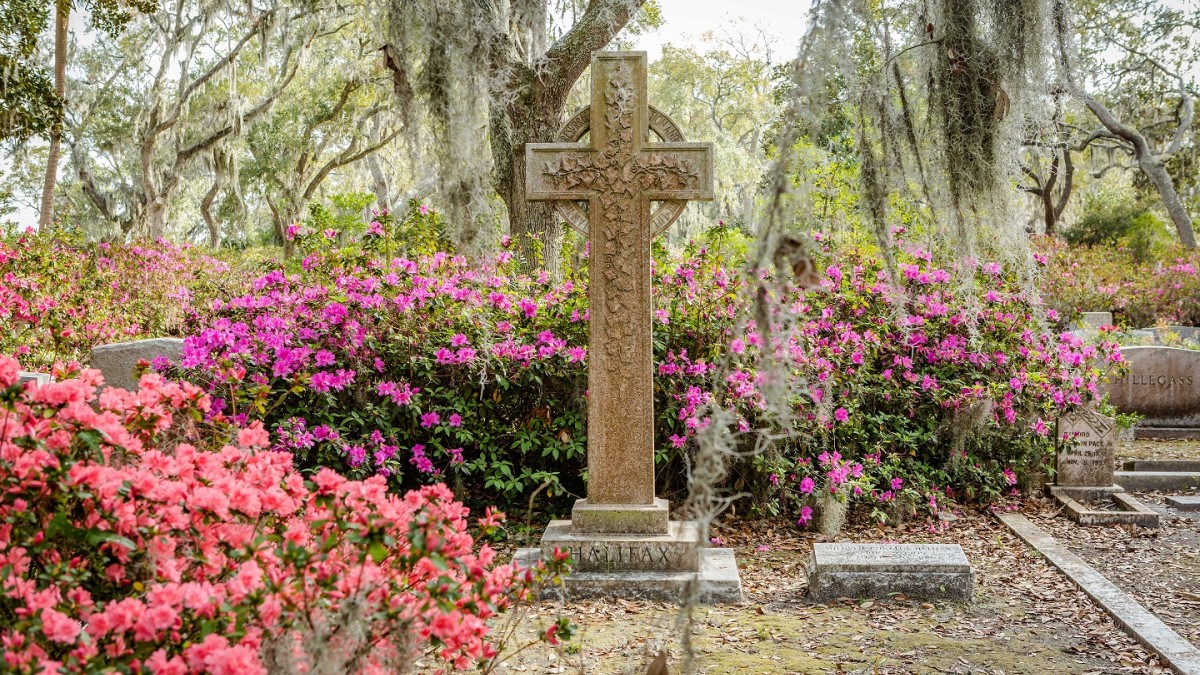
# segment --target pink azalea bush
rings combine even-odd
[[[1070,246],[1060,240],[1042,237],[1038,242],[1038,254],[1047,264],[1039,284],[1047,303],[1058,310],[1065,320],[1074,319],[1080,311],[1112,311],[1115,323],[1132,328],[1149,328],[1160,322],[1176,325],[1200,326],[1200,252],[1177,249],[1160,259],[1136,261],[1131,252],[1116,245]]]
[[[529,592],[534,574],[494,563],[494,552],[467,534],[467,510],[440,484],[399,495],[389,492],[382,476],[355,482],[327,468],[305,476],[296,471],[288,454],[270,451],[268,433],[258,422],[239,427],[214,422],[210,397],[193,384],[169,382],[154,373],[143,376],[139,392],[109,389],[98,395],[99,371],[57,372],[63,380],[40,387],[17,384],[17,362],[0,357],[0,670],[16,673],[84,673],[119,672],[245,674],[275,672],[402,672],[422,658],[425,664],[460,670],[474,667],[496,655],[487,620]],[[480,524],[493,527],[500,516],[489,513]]]
[[[820,490],[860,500],[884,515],[918,506],[936,512],[943,497],[986,502],[1014,489],[1018,473],[1037,473],[1053,452],[1055,419],[1063,412],[1098,401],[1098,383],[1108,369],[1120,367],[1121,358],[1115,341],[1090,346],[1072,335],[1055,330],[1055,311],[1042,312],[1037,299],[1024,292],[1015,278],[993,263],[957,268],[940,268],[925,251],[909,250],[899,255],[897,287],[879,261],[856,251],[833,256],[826,250],[823,291],[789,299],[802,321],[790,332],[761,336],[752,329],[745,342],[787,364],[805,384],[796,402],[792,431],[810,441],[765,455],[760,463],[773,490],[805,522],[812,514],[804,509]]]
[[[78,234],[27,231],[0,236],[0,319],[7,328],[0,336],[0,354],[16,356],[25,369],[45,369],[58,360],[86,361],[93,345],[178,334],[186,322],[208,307],[210,298],[223,292],[236,292],[245,277],[225,263],[186,246],[177,246],[164,241],[126,245],[86,243]]]
[[[730,486],[758,494],[760,510],[803,517],[813,490],[833,488],[881,509],[900,501],[933,511],[945,496],[986,501],[1011,490],[1015,473],[1039,469],[1054,449],[1050,430],[1057,415],[1093,400],[1101,371],[1119,362],[1115,344],[1092,348],[1058,332],[1011,276],[992,264],[965,270],[940,268],[919,250],[901,254],[901,287],[892,286],[879,263],[861,252],[822,252],[826,290],[804,294],[764,278],[749,280],[719,246],[722,234],[714,230],[707,243],[690,246],[680,256],[657,252],[654,265],[657,458],[661,493],[678,496],[686,487],[686,466],[716,402],[734,408],[733,431],[746,451],[755,447],[756,429],[781,437],[768,452],[736,464]],[[583,482],[587,346],[586,268],[558,282],[520,275],[507,249],[487,261],[471,261],[447,251],[407,252],[388,238],[393,221],[383,216],[372,222],[362,243],[335,249],[319,245],[328,238],[296,231],[305,255],[298,268],[275,270],[257,279],[248,293],[214,303],[212,319],[187,338],[182,373],[212,393],[215,412],[239,422],[263,419],[278,449],[291,452],[302,472],[330,466],[351,477],[384,476],[397,489],[448,480],[474,500],[524,505],[536,490],[559,509],[586,490]],[[768,335],[739,329],[760,282],[770,287],[771,327]],[[762,386],[781,372],[792,386],[784,415]],[[409,228],[428,214],[410,213],[404,223]]]

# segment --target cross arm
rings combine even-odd
[[[531,201],[584,200],[596,193],[597,173],[602,170],[594,165],[595,154],[586,143],[526,143],[526,198]]]
[[[710,201],[714,199],[714,150],[712,142],[672,142],[668,143],[647,143],[636,157],[633,164],[644,198],[657,201],[666,200],[695,200]]]

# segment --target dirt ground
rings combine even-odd
[[[1181,513],[1167,507],[1161,495],[1136,493],[1135,498],[1161,513],[1161,528],[1119,527],[1080,527],[1062,518],[1031,519],[1146,607],[1189,641],[1200,645],[1200,513]]]
[[[689,619],[679,608],[665,603],[611,599],[537,603],[496,627],[510,633],[502,660],[493,669],[499,673],[644,674],[656,654],[666,649],[670,673],[686,672],[688,651],[694,656],[694,673],[855,673],[1056,674],[1169,673],[1058,573],[987,513],[964,512],[942,532],[930,532],[926,525],[890,529],[862,522],[849,528],[838,541],[937,542],[962,544],[977,572],[976,600],[971,604],[924,602],[912,599],[814,604],[805,600],[805,564],[813,543],[825,538],[779,525],[733,520],[713,533],[736,550],[746,600],[739,604],[697,608]],[[1200,644],[1200,514],[1182,514],[1166,507],[1161,495],[1141,494],[1137,497],[1166,516],[1159,531],[1130,528],[1080,528],[1060,517],[1049,502],[1034,498],[1024,504],[1027,515],[1192,641]],[[1127,459],[1200,459],[1200,441],[1125,440],[1118,448],[1118,464]],[[540,630],[562,614],[578,626],[577,636],[555,648],[535,640]],[[680,638],[690,634],[690,650]]]
[[[1048,511],[1031,518],[1109,579],[1131,595],[1176,631],[1195,644],[1200,644],[1200,512],[1181,512],[1167,506],[1162,493],[1134,493],[1136,498],[1161,514],[1161,526],[1157,529],[1130,527],[1078,527]],[[1121,459],[1200,459],[1200,441],[1135,441],[1121,446],[1118,450]]]
[[[1160,459],[1164,460],[1177,459],[1200,459],[1200,440],[1178,441],[1145,439],[1143,440],[1127,440],[1120,443],[1117,449],[1117,453],[1122,462],[1126,459]]]
[[[1166,673],[1152,657],[1112,624],[1107,616],[988,514],[962,514],[947,531],[934,534],[925,529],[852,528],[843,540],[961,543],[977,572],[977,599],[969,605],[903,599],[813,605],[805,600],[804,564],[815,537],[789,529],[742,524],[717,530],[727,545],[736,548],[746,598],[743,603],[696,609],[692,630],[696,673],[908,673],[1053,674]],[[496,673],[645,673],[652,657],[664,648],[669,652],[670,673],[684,672],[684,649],[679,638],[685,625],[676,607],[660,603],[614,600],[588,600],[566,604],[544,603],[535,606],[521,622],[506,649],[508,656]],[[542,644],[521,648],[561,612],[580,626],[576,638],[557,649]]]

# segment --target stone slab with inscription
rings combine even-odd
[[[580,532],[573,530],[571,521],[557,520],[549,523],[541,541],[542,557],[550,558],[555,548],[570,552],[574,571],[696,571],[698,562],[699,528],[694,521],[670,521],[667,533],[657,535]]]
[[[1082,312],[1080,322],[1085,328],[1092,329],[1097,329],[1103,326],[1109,326],[1113,325],[1113,318],[1111,312]]]
[[[1060,486],[1108,487],[1113,485],[1114,459],[1116,440],[1116,422],[1090,409],[1071,412],[1058,420],[1058,447],[1056,484]]]
[[[974,571],[961,547],[956,544],[881,544],[815,543],[808,565],[809,598],[823,602],[843,597],[860,598],[884,598],[900,593],[912,597],[968,601],[973,598],[975,582]]]
[[[563,579],[563,587],[549,586],[542,589],[544,598],[619,597],[642,599],[649,598],[676,600],[694,592],[699,602],[707,604],[738,601],[742,598],[740,577],[733,549],[701,547],[698,551],[697,571],[573,571]],[[524,548],[517,551],[514,560],[519,567],[534,567],[541,558],[542,552],[537,548]]]
[[[1105,385],[1111,403],[1120,411],[1137,413],[1145,417],[1139,425],[1147,427],[1171,427],[1200,428],[1200,351],[1164,346],[1134,346],[1122,348],[1121,353],[1130,366],[1126,375]]]

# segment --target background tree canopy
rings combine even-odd
[[[557,273],[560,258],[576,250],[550,207],[523,199],[523,143],[551,140],[568,114],[587,102],[587,63],[594,49],[637,48],[641,36],[670,26],[670,11],[639,0],[492,0],[464,3],[393,0],[385,12],[316,1],[278,0],[236,5],[200,0],[82,2],[66,53],[66,103],[55,92],[51,69],[55,4],[14,0],[0,7],[0,55],[6,211],[24,216],[39,209],[41,191],[54,222],[98,238],[168,237],[216,246],[285,245],[287,226],[322,213],[395,208],[416,197],[447,211],[447,236],[466,251],[485,251],[512,234],[524,259]],[[898,0],[876,3],[825,0],[813,6],[806,45],[799,55],[763,27],[731,21],[689,40],[666,43],[651,65],[651,99],[677,119],[687,137],[717,143],[718,200],[691,208],[665,242],[678,245],[715,218],[758,234],[814,225],[887,244],[890,228],[901,224],[971,249],[999,222],[1014,225],[999,238],[1013,244],[1030,232],[1067,233],[1101,193],[1150,209],[1146,237],[1192,244],[1191,216],[1200,205],[1194,111],[1200,9],[1152,0],[1013,0],[995,4],[965,0]],[[60,127],[64,160],[47,174],[47,144]]]

